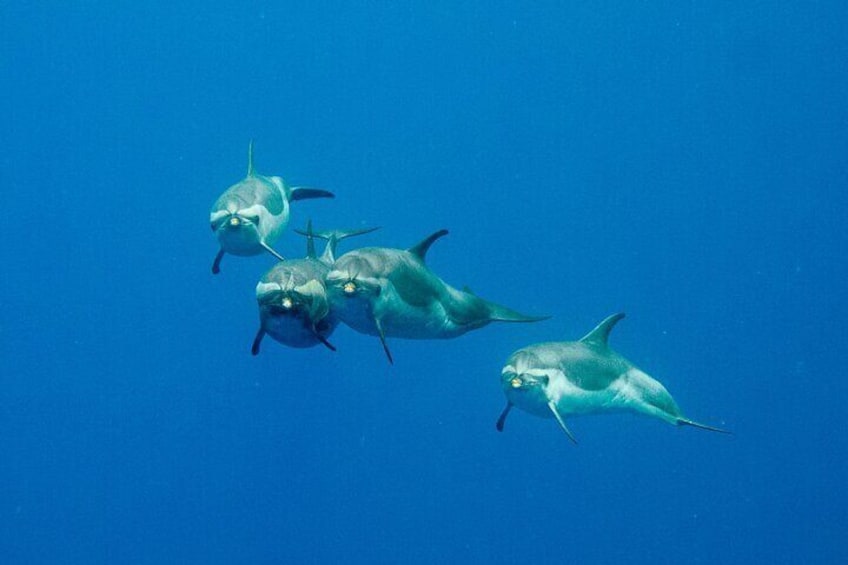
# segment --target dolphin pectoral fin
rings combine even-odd
[[[257,333],[255,337],[251,348],[251,352],[253,356],[259,355],[261,342],[264,337],[265,333],[264,329],[260,328]]]
[[[500,415],[496,423],[496,428],[499,432],[503,432],[505,421],[513,405],[511,402],[507,402],[506,406]]]
[[[326,347],[333,352],[337,351],[336,347],[332,345],[329,341],[318,332],[317,328],[313,325],[311,329],[315,338],[319,341]]]
[[[223,249],[220,249],[217,254],[213,262],[212,269],[212,274],[220,274],[220,264],[223,257],[225,253]]]
[[[558,412],[555,404],[549,400],[548,405],[551,411],[562,429],[573,443],[576,444],[578,443],[576,439],[567,427],[564,420]]]
[[[320,189],[303,187],[296,187],[291,189],[290,194],[290,200],[294,201],[319,198],[335,198],[334,194],[328,191]]]
[[[264,241],[260,242],[260,244],[263,248],[274,256],[281,261],[285,261],[284,257],[282,256],[266,243]]]
[[[375,318],[375,325],[378,331],[378,334],[384,350],[387,356],[389,363],[393,365],[393,358],[386,341],[384,331],[381,324],[379,319]]]
[[[706,425],[684,418],[680,418],[676,421],[678,426],[689,426],[709,431],[725,434],[732,435],[732,432],[727,430],[722,429]]]
[[[338,349],[333,345],[325,338],[323,336],[317,335],[316,334],[317,339],[327,348],[335,353]]]

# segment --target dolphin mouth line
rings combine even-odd
[[[508,379],[506,374],[503,376],[502,383],[504,387],[510,390],[521,391],[526,391],[546,386],[549,382],[549,377],[545,376],[537,376],[524,374],[522,375],[511,374]]]
[[[272,304],[265,304],[264,306],[270,309],[272,313],[276,314],[285,315],[294,315],[300,311],[300,305],[296,303],[290,303],[288,306],[287,305],[276,302]]]
[[[222,229],[227,230],[236,230],[258,225],[258,218],[249,217],[243,216],[237,213],[229,213],[211,223],[213,232],[217,232]]]

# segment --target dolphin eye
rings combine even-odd
[[[343,292],[347,295],[351,295],[355,293],[357,289],[356,283],[352,281],[347,281],[343,286]]]
[[[523,382],[521,378],[517,376],[514,376],[510,381],[510,385],[514,388],[521,388],[523,384]]]

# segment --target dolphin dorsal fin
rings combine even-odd
[[[608,338],[611,331],[618,321],[625,317],[625,313],[621,312],[612,315],[606,318],[584,337],[579,340],[581,342],[593,345],[597,345],[605,347],[607,346]]]
[[[248,163],[247,176],[248,178],[255,177],[256,175],[254,167],[253,156],[254,141],[251,139],[249,143],[248,158]]]
[[[415,255],[423,262],[425,261],[425,257],[428,250],[435,241],[449,233],[447,229],[442,229],[432,234],[417,244],[407,250],[409,252]]]

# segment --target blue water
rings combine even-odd
[[[843,2],[444,2],[210,3],[11,2],[0,5],[0,307],[0,563],[848,563],[845,337],[848,230],[848,10]],[[382,230],[341,244],[407,247],[441,227],[452,231],[429,251],[429,265],[449,282],[522,311],[554,317],[534,325],[494,325],[451,341],[391,341],[396,366],[388,367],[378,340],[341,327],[332,338],[339,351],[287,349],[267,339],[260,357],[248,353],[258,322],[252,290],[273,257],[225,258],[219,277],[209,272],[217,247],[207,223],[210,205],[225,188],[245,175],[248,140],[255,139],[257,171],[336,192],[336,200],[295,203],[291,227],[356,228],[379,225]],[[510,352],[533,342],[577,338],[619,309],[629,314],[610,338],[615,348],[666,385],[690,418],[733,430],[730,437],[624,414],[573,419],[576,448],[551,421],[514,410],[502,435],[493,426],[504,404],[499,371]],[[303,256],[304,241],[289,230],[275,247],[288,256]]]

